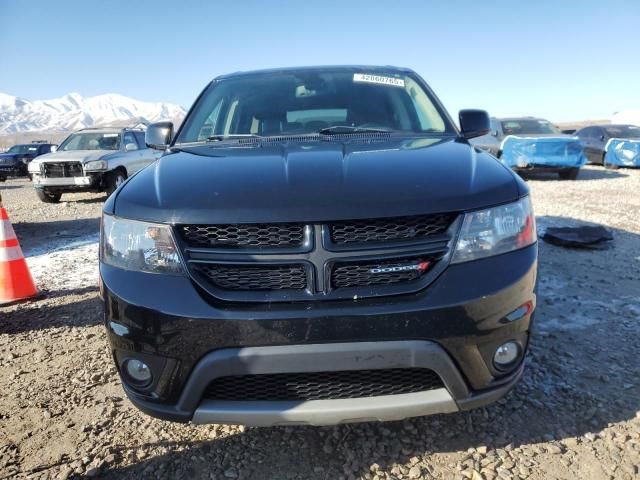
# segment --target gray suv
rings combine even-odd
[[[130,176],[159,158],[161,152],[147,148],[144,137],[145,133],[143,129],[106,127],[82,129],[70,135],[55,152],[41,156],[30,163],[28,167],[38,198],[45,203],[58,203],[64,192],[82,191],[105,192],[110,195]]]

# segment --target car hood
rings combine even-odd
[[[41,163],[49,161],[54,162],[78,162],[87,163],[85,162],[101,159],[116,152],[112,150],[76,150],[72,151],[58,151],[39,156],[33,161],[36,162]]]
[[[473,148],[464,140],[453,138],[387,139],[383,142],[355,143],[335,140],[310,142],[260,143],[249,146],[234,146],[203,145],[168,154],[133,177],[105,207],[105,211],[129,218],[168,223],[240,223],[318,221],[397,216],[468,210],[484,207],[514,200],[526,190],[512,172],[491,156]]]

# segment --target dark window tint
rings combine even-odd
[[[123,139],[124,139],[124,145],[126,149],[126,145],[130,144],[131,143],[137,146],[138,146],[137,142],[132,132],[125,132]]]
[[[586,128],[584,128],[577,132],[578,137],[582,140],[586,140],[590,138],[591,132],[593,129],[590,127]]]
[[[616,138],[640,139],[640,127],[629,125],[624,125],[620,126],[611,126],[606,129],[609,136]]]
[[[147,148],[145,142],[145,136],[144,132],[134,132],[134,135],[137,141],[139,148],[142,149]]]
[[[505,120],[501,122],[502,128],[505,135],[534,134],[555,134],[560,133],[558,129],[548,121],[541,119],[515,119],[513,120]]]
[[[202,141],[213,135],[225,136],[250,134],[266,136],[275,136],[283,134],[311,134],[330,127],[358,127],[431,134],[454,132],[439,110],[439,106],[413,75],[402,72],[390,72],[382,74],[364,72],[360,69],[335,71],[330,69],[325,71],[317,70],[290,72],[263,73],[228,78],[214,82],[203,94],[187,119],[177,143]]]

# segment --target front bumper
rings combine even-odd
[[[47,178],[40,175],[33,175],[33,182],[34,186],[39,187],[90,187],[95,182],[95,178],[92,176],[70,177],[52,178]]]
[[[374,419],[386,420],[433,413],[443,413],[476,407],[498,399],[512,387],[522,373],[522,363],[507,374],[496,370],[491,360],[496,347],[507,340],[517,339],[526,350],[532,315],[531,311],[514,319],[510,314],[526,303],[534,306],[537,266],[537,244],[518,251],[482,260],[449,266],[427,289],[412,295],[348,301],[250,304],[230,304],[217,301],[198,289],[188,278],[126,271],[100,264],[101,285],[108,335],[119,369],[125,358],[140,358],[153,367],[154,383],[143,391],[123,384],[133,404],[152,415],[178,421],[238,423],[261,425],[288,423],[324,424]],[[333,365],[346,369],[388,368],[393,362],[403,368],[415,366],[433,369],[439,374],[446,388],[406,395],[394,395],[364,399],[296,402],[214,402],[203,399],[203,388],[217,376],[233,375],[238,368],[250,373],[292,372],[312,366],[317,371],[330,371]],[[341,359],[337,365],[331,358],[335,356]]]
[[[488,403],[505,394],[519,378],[522,372],[522,365],[498,386],[489,392],[475,393],[469,390],[458,369],[443,348],[430,341],[391,341],[387,342],[367,342],[260,347],[218,350],[207,355],[199,362],[190,377],[178,402],[173,405],[161,405],[143,400],[129,390],[129,397],[138,408],[154,416],[170,420],[185,421],[190,419],[197,424],[219,423],[264,426],[291,424],[325,425],[365,421],[380,421],[399,420],[410,417],[460,411]],[[394,368],[427,368],[437,372],[447,387],[420,392],[372,397],[335,400],[289,401],[270,402],[266,401],[246,401],[238,402],[201,399],[208,384],[217,377],[228,375],[252,375],[282,373],[315,372],[320,365],[323,371],[368,370]]]
[[[23,165],[0,165],[0,176],[19,176],[24,175],[26,171],[26,167]]]

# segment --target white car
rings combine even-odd
[[[110,195],[130,176],[159,158],[162,153],[147,147],[145,143],[145,133],[142,129],[107,127],[103,128],[90,128],[79,130],[65,139],[56,151],[39,157],[31,162],[28,167],[38,198],[45,203],[58,203],[63,192],[83,191],[104,192]]]

